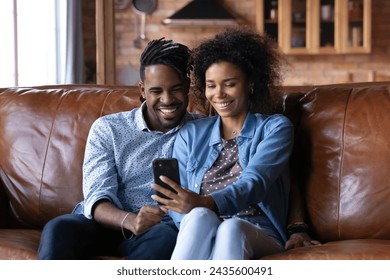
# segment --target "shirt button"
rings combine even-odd
[[[198,186],[198,184],[195,184],[194,187],[197,188]]]

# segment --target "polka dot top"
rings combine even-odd
[[[242,172],[242,168],[239,162],[239,156],[237,143],[235,138],[227,140],[222,139],[223,144],[223,148],[219,156],[213,165],[207,173],[204,176],[201,187],[200,194],[206,195],[219,190],[223,189],[232,184],[237,180]],[[249,209],[245,209],[236,214],[236,216],[259,216],[264,215],[261,209],[256,205],[247,207]]]
[[[222,189],[235,182],[238,178],[242,171],[238,158],[238,149],[235,137],[234,139],[226,140],[222,139],[223,143],[223,148],[218,158],[209,171],[205,175],[202,182],[201,189],[201,194],[210,194],[215,191]]]

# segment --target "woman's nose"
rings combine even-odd
[[[223,88],[224,87],[216,87],[215,90],[215,95],[221,98],[226,96],[226,94]]]

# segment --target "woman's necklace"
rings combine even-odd
[[[227,126],[227,127],[225,126],[222,130],[223,135],[226,140],[231,139],[232,137],[234,138],[238,136],[240,134],[241,128],[239,128],[237,129],[238,126],[234,126],[236,127],[232,129]]]

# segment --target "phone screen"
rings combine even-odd
[[[177,193],[170,186],[165,183],[161,181],[159,177],[163,175],[169,178],[175,182],[180,185],[180,178],[177,159],[173,158],[158,158],[160,159],[155,159],[153,162],[153,169],[154,179],[155,183],[175,193]],[[163,194],[159,192],[155,191],[157,195],[163,198],[168,198]]]

